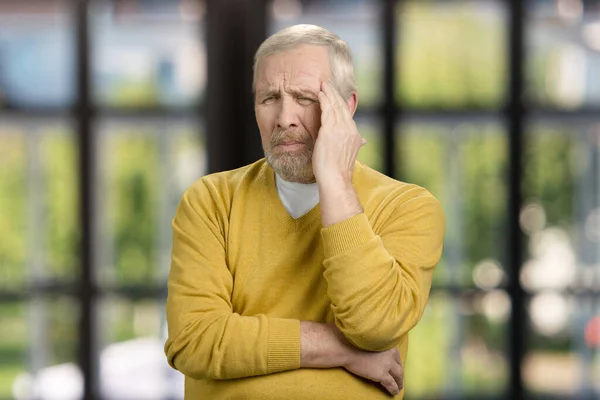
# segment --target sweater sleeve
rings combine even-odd
[[[263,315],[243,316],[233,312],[231,300],[233,277],[226,263],[226,242],[224,232],[224,224],[219,222],[217,215],[226,215],[222,201],[214,201],[205,184],[201,181],[185,193],[179,205],[172,224],[173,235],[172,261],[168,281],[168,294],[166,308],[168,327],[168,338],[165,344],[165,352],[170,365],[187,376],[197,379],[229,379],[261,375],[300,368],[300,321],[291,319],[269,318]]]
[[[441,256],[445,225],[443,212],[440,203],[427,192],[426,196],[418,196],[397,205],[391,213],[385,218],[386,222],[378,229],[379,235],[375,234],[366,215],[363,213],[323,229],[322,234],[325,256],[324,265],[329,297],[336,324],[350,342],[359,348],[372,351],[382,351],[396,346],[404,335],[417,324],[423,314],[429,295],[434,268]]]

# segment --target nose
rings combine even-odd
[[[294,100],[287,96],[283,96],[279,103],[280,105],[278,112],[277,123],[279,128],[286,129],[299,126],[299,119],[297,107]]]

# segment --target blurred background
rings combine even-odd
[[[171,219],[184,188],[206,173],[237,167],[262,157],[252,106],[251,71],[253,53],[264,37],[297,22],[325,26],[347,41],[353,51],[360,102],[356,122],[369,143],[360,153],[361,161],[391,176],[426,187],[442,201],[448,221],[444,253],[437,270],[429,304],[421,323],[411,334],[406,373],[407,399],[592,399],[600,396],[600,0],[0,0],[0,399],[182,399],[182,377],[167,366],[162,350],[165,334],[164,300],[170,259]]]

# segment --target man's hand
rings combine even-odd
[[[348,105],[333,86],[327,82],[322,82],[320,91],[318,95],[321,109],[321,126],[316,140],[312,158],[313,170],[317,183],[344,187],[351,186],[354,166],[359,150],[367,142],[361,138]]]
[[[360,149],[366,142],[359,134],[350,109],[352,105],[356,106],[356,94],[347,103],[330,83],[322,82],[320,91],[318,95],[321,109],[321,125],[315,145],[312,158],[313,172],[319,188],[319,193],[323,228],[338,223],[363,212],[361,205],[352,184],[352,176],[357,156]]]
[[[301,359],[300,364],[301,368],[327,368],[342,367],[354,374],[381,384],[390,394],[397,395],[403,386],[403,369],[401,363],[399,351],[395,348],[382,352],[369,352],[360,350],[351,345],[335,325],[305,321],[301,321]]]
[[[354,374],[379,383],[392,395],[397,395],[403,387],[403,370],[398,349],[394,348],[383,352],[368,352],[355,349],[350,356],[344,367],[346,369]]]

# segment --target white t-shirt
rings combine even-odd
[[[296,219],[301,217],[307,213],[319,203],[319,196],[317,183],[307,184],[286,181],[276,174],[276,184],[278,193],[283,205],[291,216]]]

